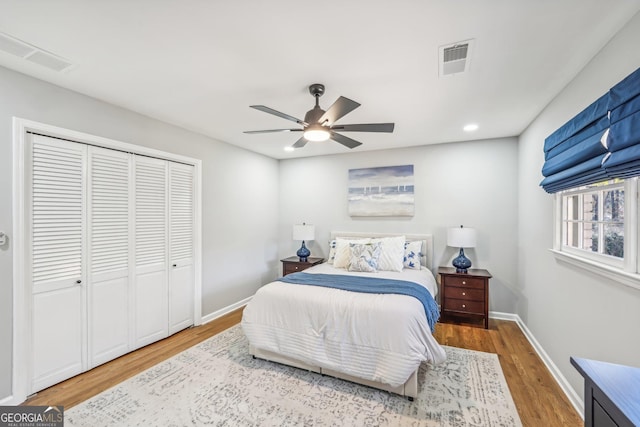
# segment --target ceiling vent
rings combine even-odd
[[[440,77],[462,73],[468,71],[474,40],[467,40],[448,45],[441,46],[439,49],[439,73]]]
[[[19,57],[58,72],[69,69],[73,64],[67,60],[61,57],[34,46],[4,33],[0,33],[0,51]]]

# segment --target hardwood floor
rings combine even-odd
[[[490,319],[488,329],[452,324],[438,323],[434,335],[438,342],[445,345],[498,354],[499,360],[522,422],[524,426],[576,427],[584,425],[583,419],[575,410],[564,393],[515,322]]]
[[[468,326],[439,323],[436,328],[435,337],[441,344],[498,354],[501,365],[515,403],[524,426],[576,427],[584,425],[582,420],[533,349],[515,322],[490,319],[488,330]],[[126,355],[40,392],[22,404],[28,405],[62,405],[67,409],[202,341],[238,323],[242,315],[242,308],[205,325],[188,329],[163,340]]]

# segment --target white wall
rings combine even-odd
[[[411,148],[360,153],[355,150],[347,154],[280,161],[280,184],[279,257],[293,256],[301,243],[290,240],[292,224],[307,222],[316,226],[316,239],[309,246],[313,256],[327,256],[330,231],[396,232],[407,233],[432,233],[435,241],[435,265],[449,265],[458,249],[446,247],[446,228],[462,225],[478,229],[478,248],[465,251],[476,267],[488,269],[494,277],[491,281],[490,310],[513,313],[520,298],[516,287],[517,271],[516,241],[517,223],[517,142],[514,138],[434,145]],[[415,216],[404,218],[350,218],[347,209],[347,185],[349,169],[366,167],[399,165],[413,164],[415,181]]]
[[[93,99],[0,67],[0,230],[9,234],[9,244],[0,248],[0,401],[11,394],[12,334],[12,115],[18,117],[200,159],[203,166],[203,265],[202,314],[206,315],[252,295],[265,282],[277,276],[279,265],[277,256],[278,170],[277,161]]]
[[[518,210],[519,214],[518,241],[519,271],[517,283],[525,297],[519,301],[517,312],[578,394],[583,394],[582,377],[570,366],[569,357],[574,356],[590,358],[616,363],[640,366],[640,342],[637,338],[640,321],[640,291],[626,287],[613,281],[592,275],[580,269],[556,261],[548,249],[552,247],[552,196],[545,193],[538,185],[542,178],[540,171],[543,163],[543,142],[546,137],[622,79],[640,66],[640,50],[637,43],[640,38],[640,15],[636,15],[559,95],[550,104],[519,138]]]

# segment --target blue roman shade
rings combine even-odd
[[[638,69],[549,136],[544,143],[545,161],[542,170],[544,178],[540,185],[548,192],[552,193],[566,189],[594,183],[611,178],[626,178],[640,175],[640,69]]]
[[[540,184],[546,191],[552,193],[565,189],[600,181],[606,177],[606,170],[601,166],[608,153],[607,147],[603,144],[604,136],[610,124],[608,115],[609,95],[605,94],[548,137],[546,138],[544,147],[545,155],[545,161],[542,171],[544,179]]]
[[[609,176],[625,178],[640,175],[640,68],[610,89],[610,117],[611,125],[608,138],[608,147],[611,154],[604,165]]]

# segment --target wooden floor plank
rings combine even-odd
[[[582,420],[515,322],[490,319],[489,329],[454,324],[438,323],[434,335],[440,344],[497,354],[524,427],[552,426],[575,427],[584,425]],[[40,392],[22,404],[28,405],[61,405],[68,409],[160,362],[240,322],[242,315],[242,308],[204,325],[188,329],[159,342],[149,345]]]

